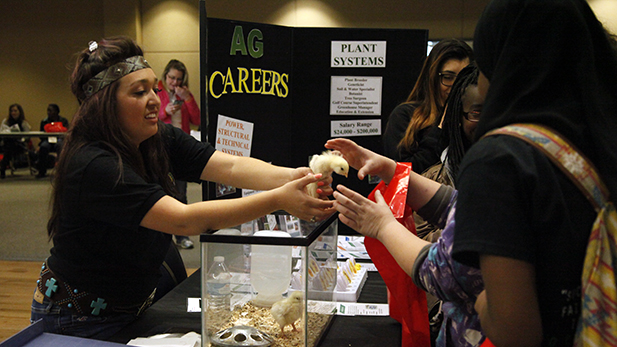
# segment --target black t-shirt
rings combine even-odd
[[[461,263],[478,267],[479,255],[486,254],[516,259],[534,264],[536,272],[536,283],[544,333],[543,346],[571,346],[580,312],[581,276],[587,242],[596,213],[579,189],[543,153],[524,141],[510,136],[490,136],[473,145],[466,154],[460,169],[458,187],[459,191],[453,251],[453,257]]]
[[[147,182],[125,163],[122,168],[122,179],[118,179],[119,169],[117,156],[101,143],[93,143],[81,148],[70,161],[68,171],[64,179],[65,189],[62,199],[62,212],[59,231],[55,237],[48,263],[55,274],[76,288],[99,295],[106,300],[124,304],[134,304],[143,301],[157,285],[160,274],[160,267],[169,247],[171,235],[139,226],[140,222],[152,206],[166,194],[159,184]],[[198,182],[200,174],[214,151],[211,145],[197,141],[180,130],[166,125],[169,132],[165,139],[170,154],[175,175],[185,180]]]
[[[389,116],[385,131],[382,137],[384,146],[384,155],[398,162],[411,162],[413,172],[422,173],[433,165],[439,163],[441,154],[446,147],[440,143],[440,138],[442,130],[436,126],[431,126],[420,130],[417,135],[413,148],[409,149],[403,149],[398,147],[399,142],[405,136],[406,130],[411,120],[416,107],[411,104],[401,104],[396,107]]]

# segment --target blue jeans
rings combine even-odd
[[[45,332],[102,340],[106,340],[126,326],[138,318],[131,314],[117,314],[101,317],[89,315],[75,315],[73,311],[61,307],[52,303],[48,298],[44,298],[42,304],[33,299],[31,310],[31,324],[42,319]]]

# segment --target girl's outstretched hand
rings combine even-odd
[[[335,202],[334,207],[339,213],[339,218],[342,222],[363,235],[379,239],[379,235],[381,231],[386,229],[392,223],[399,224],[396,220],[380,192],[376,190],[375,195],[376,203],[351,190],[342,185],[337,185],[337,191],[334,192]]]
[[[378,154],[358,145],[354,142],[348,139],[342,138],[337,138],[326,141],[325,147],[333,150],[337,150],[343,154],[350,166],[358,170],[358,178],[362,180],[368,175],[374,175],[378,176],[387,183],[389,183],[393,176],[396,169],[396,162],[393,160]]]

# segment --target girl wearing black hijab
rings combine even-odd
[[[483,138],[468,151],[460,167],[458,185],[459,192],[453,252],[455,260],[481,269],[486,290],[477,298],[476,307],[483,331],[497,346],[572,346],[580,310],[582,271],[586,246],[596,213],[579,189],[539,150],[519,139],[500,135]],[[617,82],[617,59],[610,38],[584,0],[494,0],[486,8],[476,27],[474,49],[481,74],[477,85],[487,93],[476,135],[478,139],[491,130],[514,123],[533,123],[550,127],[568,140],[594,163],[613,197],[617,191]]]

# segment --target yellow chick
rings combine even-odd
[[[315,174],[321,173],[325,177],[329,176],[334,172],[347,178],[349,170],[349,165],[340,152],[336,151],[325,151],[319,155],[313,155],[308,165]],[[311,183],[307,185],[308,194],[314,197],[318,197],[317,190],[317,183]]]
[[[288,298],[283,299],[273,304],[270,311],[275,320],[281,326],[281,333],[284,333],[284,327],[288,325],[292,325],[293,331],[298,332],[294,324],[302,315],[302,308],[303,296],[302,292],[296,292],[291,293]]]

